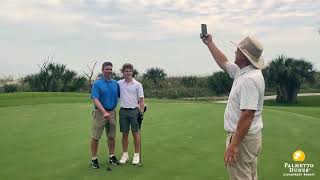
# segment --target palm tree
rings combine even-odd
[[[74,78],[75,80],[76,74],[77,76],[76,72],[71,70],[67,69],[62,76],[62,85],[63,85],[61,90],[64,92],[67,92],[68,90],[68,84],[70,84],[71,83]]]
[[[76,72],[72,70],[66,69],[66,65],[49,62],[45,62],[40,68],[40,72],[35,74],[29,75],[24,78],[24,82],[27,83],[32,91],[39,91],[50,92],[65,91],[63,92],[69,91],[73,91],[78,90],[84,86],[86,78],[84,77],[78,77]]]
[[[50,84],[49,91],[53,91],[56,92],[60,90],[61,88],[61,80],[66,69],[66,65],[63,64],[49,63],[47,67],[47,71],[49,74],[50,79],[49,77]]]
[[[284,55],[280,55],[280,56],[273,60],[265,70],[264,69],[264,74],[268,85],[275,87],[277,95],[276,100],[277,102],[286,103],[297,103],[297,95],[299,90],[302,83],[307,82],[312,83],[315,79],[315,71],[313,68],[313,64],[303,59],[288,58]]]
[[[154,84],[158,84],[161,80],[165,79],[165,78],[167,75],[163,69],[156,67],[154,68],[150,68],[145,71],[147,72],[143,74],[143,78],[149,80],[151,80]]]

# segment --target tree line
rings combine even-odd
[[[216,72],[209,76],[200,77],[196,76],[168,77],[164,69],[153,67],[146,70],[144,73],[140,74],[138,70],[134,70],[134,77],[143,83],[146,98],[147,97],[156,98],[168,98],[172,99],[181,98],[203,97],[216,96],[227,96],[230,91],[233,81],[228,74],[222,71]],[[263,70],[263,74],[265,79],[267,92],[276,93],[277,97],[277,102],[288,103],[296,103],[299,90],[303,86],[310,88],[320,89],[320,73],[315,70],[312,63],[303,59],[296,59],[282,55],[272,60]],[[63,64],[59,64],[47,61],[41,65],[38,73],[32,74],[20,79],[18,84],[7,84],[4,79],[0,79],[0,84],[3,84],[4,92],[28,91],[47,92],[90,92],[90,86],[94,80],[93,75],[93,68],[90,69],[92,73],[84,73],[87,76],[79,75],[74,71],[69,69]],[[122,79],[122,74],[114,72],[112,76],[115,80]]]

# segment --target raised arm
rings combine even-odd
[[[206,44],[214,59],[219,66],[219,67],[225,71],[227,71],[226,66],[226,65],[228,61],[226,57],[223,52],[219,50],[219,49],[214,43],[212,40],[212,36],[209,34],[207,34],[202,40],[204,44]]]

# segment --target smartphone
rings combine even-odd
[[[207,25],[205,24],[201,24],[201,32],[200,37],[203,38],[204,38],[207,33]]]
[[[201,29],[202,35],[206,35],[207,33],[207,25],[205,24],[201,24]]]

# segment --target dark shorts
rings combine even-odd
[[[139,110],[138,108],[133,109],[129,109],[121,108],[119,112],[119,118],[120,128],[120,132],[128,133],[131,127],[132,132],[138,132],[139,128],[138,120]]]

